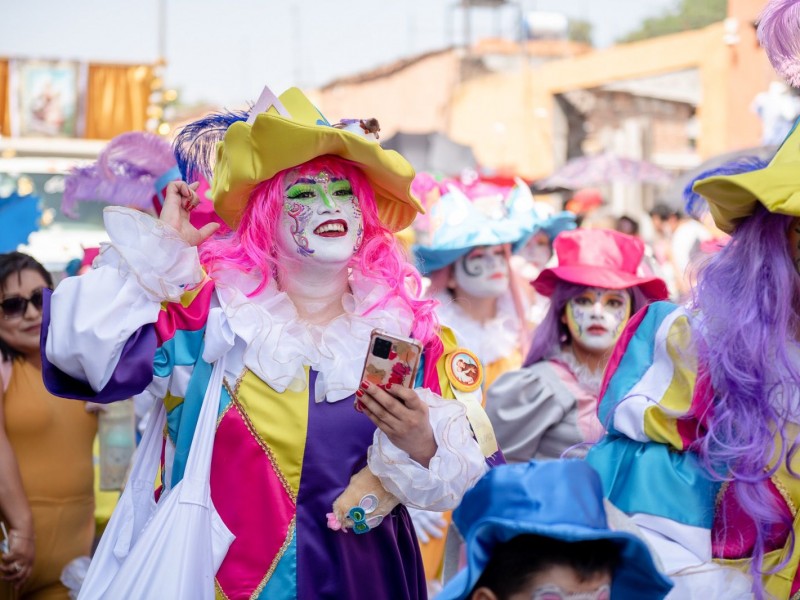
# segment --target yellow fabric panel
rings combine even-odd
[[[454,333],[450,328],[442,326],[440,332],[440,338],[444,347],[443,353],[437,363],[437,372],[440,384],[441,394],[444,399],[455,399],[455,395],[451,387],[446,373],[445,364],[445,360],[448,355],[458,348],[457,340]]]
[[[206,278],[194,288],[183,293],[180,297],[179,302],[183,308],[188,308],[210,280],[211,279]],[[166,312],[171,302],[166,300],[161,303],[161,310]]]
[[[255,430],[270,449],[281,473],[296,496],[299,490],[300,479],[307,431],[308,415],[309,389],[296,392],[288,389],[280,394],[248,370],[237,388],[236,399],[246,412]],[[305,373],[308,377],[308,366]]]
[[[107,65],[91,64],[89,69],[87,89],[85,138],[96,139],[109,139],[128,131],[145,129],[151,86],[154,77],[152,67],[145,65]]]
[[[184,398],[175,396],[169,393],[168,392],[164,399],[164,404],[168,414],[178,406],[184,402]]]
[[[644,413],[644,430],[647,437],[658,443],[667,444],[678,450],[684,450],[682,439],[677,429],[677,424],[675,418],[664,413],[659,407],[654,405],[647,408]]]
[[[95,511],[96,537],[99,537],[103,532],[119,499],[121,492],[116,490],[107,491],[100,489],[99,446],[99,439],[96,435],[93,445],[94,485]]]
[[[6,60],[0,60],[0,135],[8,136],[11,134],[10,121],[10,113],[9,90],[8,80],[9,72],[9,62]]]
[[[666,343],[666,349],[673,367],[672,378],[669,385],[658,404],[647,408],[644,414],[644,433],[655,442],[668,444],[678,450],[684,450],[684,444],[677,427],[677,419],[687,414],[692,405],[697,373],[697,359],[691,336],[691,327],[686,315],[677,318],[670,327]]]

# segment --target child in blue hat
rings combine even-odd
[[[436,600],[605,600],[614,599],[661,600],[670,592],[672,584],[656,567],[648,547],[639,537],[624,531],[614,531],[609,528],[599,476],[587,463],[577,460],[557,460],[498,466],[487,473],[464,497],[461,505],[454,513],[454,523],[466,541],[467,566],[452,579],[438,596]]]

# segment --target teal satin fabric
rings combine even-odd
[[[688,452],[679,453],[660,443],[641,443],[616,435],[608,435],[589,451],[586,461],[600,474],[605,496],[617,507],[628,514],[643,513],[667,518],[683,524],[710,529],[713,523],[715,500],[721,484],[710,479],[695,454]]]

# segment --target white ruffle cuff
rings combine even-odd
[[[132,275],[149,298],[154,301],[178,301],[186,288],[199,284],[204,277],[196,247],[190,246],[175,229],[140,211],[121,207],[105,207],[104,212],[104,223],[111,242],[103,245],[95,266],[106,265],[117,268],[122,276]]]
[[[429,406],[429,416],[438,448],[427,469],[415,461],[406,452],[396,447],[380,429],[376,429],[372,444],[368,451],[368,464],[371,471],[379,478],[386,489],[397,497],[401,503],[420,509],[439,511],[449,510],[458,506],[465,492],[473,486],[488,468],[479,446],[472,434],[464,407],[457,400],[445,400],[426,388],[416,388],[416,392]]]

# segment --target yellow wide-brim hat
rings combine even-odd
[[[753,214],[759,202],[770,212],[800,217],[800,130],[797,121],[768,165],[762,169],[731,175],[712,176],[695,182],[692,189],[708,201],[711,214],[718,228],[727,233],[732,233],[740,220]]]
[[[383,225],[393,232],[403,229],[411,224],[417,214],[425,211],[410,189],[415,173],[410,163],[397,152],[381,148],[378,142],[348,130],[333,127],[299,89],[291,88],[278,97],[285,115],[280,115],[274,106],[256,116],[252,124],[242,121],[233,123],[217,146],[211,193],[216,212],[229,227],[236,228],[254,187],[285,169],[301,165],[309,160],[325,155],[335,155],[356,163],[366,176],[374,192],[378,215]]]

